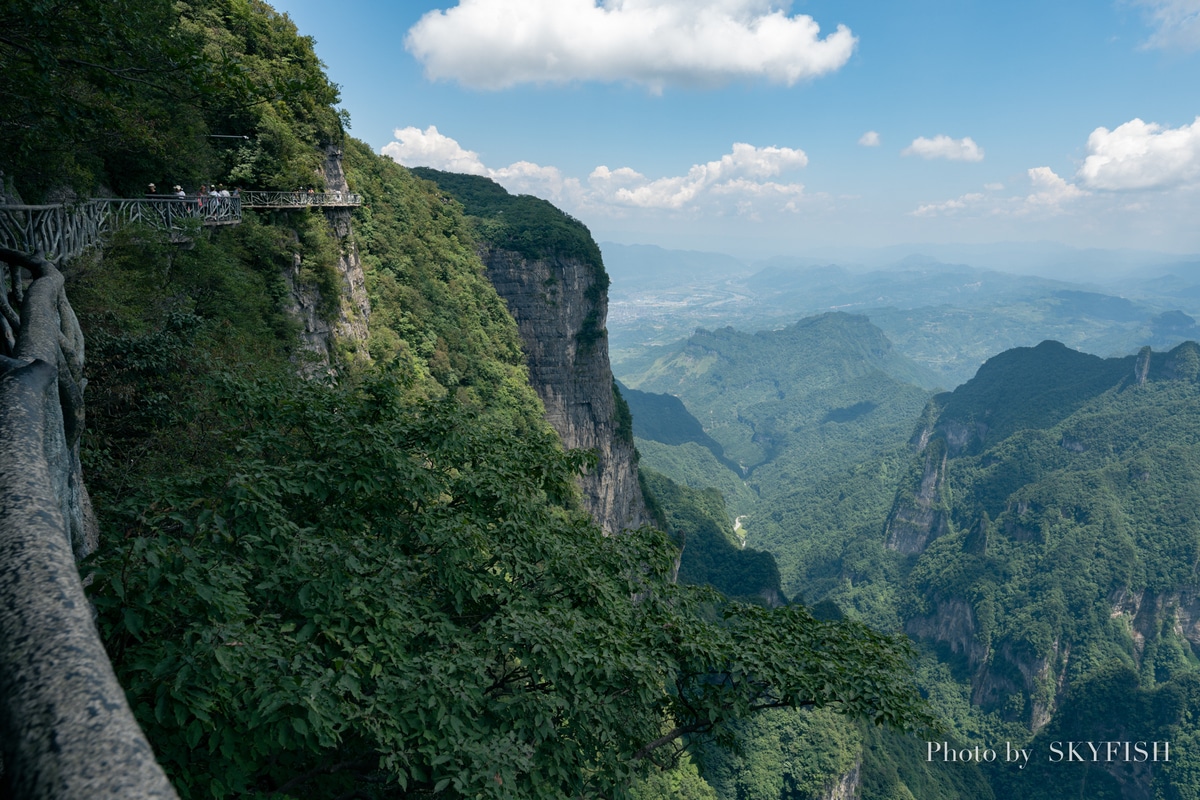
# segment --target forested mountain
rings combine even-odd
[[[803,447],[806,438],[793,436],[745,480],[756,494],[747,506],[749,541],[777,555],[785,589],[836,613],[848,613],[912,635],[923,647],[922,683],[961,747],[1023,747],[1033,755],[1028,770],[996,762],[979,773],[960,763],[955,778],[888,771],[887,764],[907,764],[902,742],[865,738],[841,723],[779,716],[751,721],[738,728],[746,753],[738,761],[716,753],[700,760],[719,797],[805,796],[821,757],[855,779],[863,797],[933,797],[1125,797],[1191,797],[1198,783],[1194,757],[1183,750],[1194,741],[1200,670],[1196,572],[1200,565],[1200,527],[1196,520],[1200,430],[1200,347],[1189,341],[1163,354],[1145,347],[1137,356],[1104,359],[1049,342],[994,356],[966,384],[909,408],[907,425],[873,429],[878,439],[842,440],[843,448]],[[706,419],[704,401],[738,409],[739,417],[753,419],[763,395],[747,368],[729,382],[713,381],[699,390],[681,378],[673,386],[696,419]],[[1159,761],[1137,755],[1065,763],[1052,756],[1068,742],[1160,742]],[[692,430],[683,444],[655,444],[674,452],[675,461],[660,461],[667,473],[702,484],[717,462]],[[687,364],[701,384],[729,361],[715,347],[702,362],[688,343],[646,373],[662,381],[663,364]],[[821,394],[805,392],[804,375],[793,375],[799,386],[781,387],[809,416],[833,427]],[[766,334],[756,334],[761,350],[739,350],[740,364],[765,363],[778,356]],[[793,468],[790,491],[768,481],[785,462]],[[847,459],[840,474],[822,471],[832,449]],[[850,372],[840,392],[862,385]],[[1171,759],[1162,761],[1162,742],[1170,741]],[[660,426],[641,429],[666,440]],[[659,400],[647,408],[671,409]]]
[[[907,599],[902,607],[906,630],[937,649],[970,689],[976,707],[1039,732],[1035,748],[1057,739],[1170,741],[1178,749],[1171,762],[1125,769],[1113,764],[1075,772],[1040,769],[1017,780],[1024,796],[1057,797],[1087,782],[1089,796],[1122,796],[1152,783],[1165,793],[1195,789],[1194,757],[1184,750],[1197,734],[1190,722],[1200,678],[1194,606],[1200,557],[1200,525],[1196,521],[1200,418],[1200,347],[1189,341],[1168,352],[1101,360],[1051,342],[991,358],[974,379],[949,395],[936,397],[917,436],[917,455],[898,495],[885,532],[888,549],[908,554]],[[1120,696],[1121,713],[1096,713]]]
[[[750,334],[729,329],[700,332],[637,374],[621,376],[630,386],[676,395],[721,448],[724,463],[737,460],[737,471],[730,469],[696,441],[673,444],[674,438],[657,432],[666,423],[634,422],[650,435],[637,439],[645,464],[695,488],[716,487],[724,492],[748,544],[771,551],[779,563],[784,593],[814,600],[835,584],[846,543],[876,530],[892,501],[894,478],[905,466],[913,422],[930,396],[931,374],[895,352],[882,332],[862,316],[834,313],[805,319],[783,329]],[[657,405],[634,403],[646,419],[675,419],[661,400]]]
[[[166,233],[151,226],[127,226],[63,268],[87,344],[87,423],[81,453],[98,523],[99,548],[83,566],[100,633],[138,721],[175,788],[183,797],[644,797],[663,781],[704,788],[690,761],[664,778],[684,747],[726,740],[731,727],[765,709],[815,705],[904,729],[931,722],[913,681],[910,646],[853,620],[814,617],[802,606],[739,605],[714,591],[675,581],[679,549],[651,526],[608,536],[584,510],[577,478],[604,454],[565,451],[529,378],[532,351],[479,256],[491,247],[546,260],[574,259],[589,269],[590,283],[562,287],[564,300],[586,309],[578,328],[557,343],[577,354],[603,341],[605,273],[587,229],[538,200],[491,197],[516,213],[496,221],[346,135],[335,88],[290,20],[257,0],[124,0],[64,5],[24,2],[0,11],[0,125],[6,203],[115,194],[139,196],[149,181],[284,189],[342,181],[365,199],[356,211],[243,209],[239,224]],[[0,794],[54,797],[41,783],[51,773],[27,761],[12,732],[31,725],[52,742],[61,729],[0,713]],[[730,544],[719,498],[663,484],[657,514],[677,540],[699,527]],[[611,434],[628,437],[633,429],[610,379],[594,402],[612,404]],[[753,582],[774,590],[770,559],[731,548]],[[106,768],[74,765],[89,798],[105,797]],[[8,301],[35,284],[12,262]],[[209,134],[232,132],[247,138],[228,146]]]
[[[623,373],[620,378],[632,388],[680,395],[692,413],[747,475],[788,449],[792,441],[826,422],[846,423],[867,415],[889,400],[900,384],[934,386],[935,377],[896,352],[882,332],[861,316],[830,314],[805,319],[779,330],[749,334],[726,328],[715,331],[697,331],[678,352],[670,353],[635,374]]]

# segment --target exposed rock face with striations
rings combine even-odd
[[[831,785],[826,787],[822,800],[855,800],[861,796],[861,760],[858,760],[848,772],[841,776]]]
[[[512,251],[485,246],[480,253],[490,280],[518,323],[530,373],[530,381],[545,406],[547,418],[567,448],[594,450],[599,463],[580,479],[585,506],[605,531],[616,532],[649,521],[637,477],[632,430],[620,424],[604,326],[607,313],[607,290],[596,284],[604,279],[590,266],[577,259],[557,257],[530,260]]]
[[[615,386],[608,357],[606,324],[608,279],[598,247],[584,225],[544,200],[527,195],[512,195],[490,179],[416,167],[411,172],[438,185],[479,223],[478,252],[492,283],[518,325],[532,385],[545,407],[547,419],[567,448],[594,451],[598,463],[580,479],[584,505],[599,525],[611,533],[649,522],[637,473],[631,417]]]
[[[297,254],[290,270],[284,272],[290,297],[286,310],[299,321],[301,348],[315,355],[320,366],[327,367],[335,361],[335,344],[353,359],[359,352],[365,356],[370,310],[361,260],[356,246],[351,238],[351,209],[347,207],[324,208],[324,213],[340,244],[338,260],[336,266],[341,282],[336,319],[323,319],[319,311],[323,303],[318,288],[302,285],[299,279],[301,263]],[[325,160],[321,171],[326,191],[348,193],[349,189],[341,161],[341,150],[333,145],[325,148]]]
[[[1039,655],[1026,648],[1014,647],[1011,642],[1002,642],[995,648],[981,638],[978,623],[972,605],[960,598],[949,598],[936,603],[930,615],[910,618],[905,625],[905,633],[914,638],[935,644],[952,658],[960,660],[970,675],[972,703],[990,711],[1000,711],[1004,717],[1025,723],[1035,733],[1050,720],[1065,680],[1071,652],[1070,644],[1054,640],[1047,655]],[[1030,704],[1020,711],[1005,708],[1005,704],[1016,692],[1030,695]],[[1039,687],[1052,687],[1054,691],[1040,692]]]

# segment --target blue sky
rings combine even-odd
[[[1200,0],[1059,0],[1055,2],[914,0],[905,3],[742,0],[412,0],[400,3],[377,0],[277,0],[274,4],[312,38],[353,119],[351,133],[402,162],[490,175],[511,190],[543,196],[583,220],[600,240],[722,251],[749,257],[803,253],[819,247],[1046,241],[1076,246],[1200,253]]]

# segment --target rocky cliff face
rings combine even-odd
[[[946,532],[947,528],[946,504],[943,495],[947,461],[949,455],[944,439],[940,437],[932,440],[935,430],[930,426],[925,426],[913,440],[917,450],[924,458],[918,482],[913,493],[898,492],[885,526],[886,548],[908,555],[923,552],[929,542]]]
[[[607,313],[607,293],[593,267],[577,259],[556,257],[532,260],[508,250],[485,246],[480,254],[490,280],[517,323],[526,354],[531,383],[545,406],[547,418],[567,448],[592,450],[597,454],[598,464],[580,479],[585,507],[607,532],[617,532],[649,521],[638,481],[631,427],[620,422],[608,352],[607,336],[604,326]]]
[[[301,324],[301,349],[315,355],[317,368],[328,368],[335,360],[335,347],[341,350],[343,355],[353,358],[366,353],[370,305],[365,286],[365,277],[357,248],[350,237],[351,227],[351,209],[334,207],[323,210],[331,227],[341,244],[336,268],[341,279],[338,312],[335,319],[326,319],[318,312],[323,302],[318,289],[300,284],[299,278],[301,262],[298,254],[284,276],[289,288],[289,301],[285,309]],[[326,191],[348,193],[349,189],[341,161],[341,151],[333,145],[326,148],[322,170]]]
[[[1140,667],[1148,645],[1170,634],[1180,640],[1185,640],[1195,649],[1200,649],[1200,591],[1189,585],[1182,590],[1157,593],[1147,589],[1135,590],[1124,588],[1116,590],[1108,597],[1112,606],[1111,617],[1115,620],[1120,620],[1130,636],[1135,661]]]
[[[823,800],[857,800],[861,795],[861,761],[857,761],[848,772],[841,776],[830,786],[825,789]]]
[[[1000,710],[1006,717],[1027,724],[1034,733],[1049,722],[1064,684],[1071,648],[1055,639],[1048,656],[1039,656],[1027,648],[1015,648],[1009,641],[992,648],[980,638],[973,608],[964,599],[952,598],[937,602],[931,614],[910,619],[905,626],[905,632],[914,638],[931,642],[946,649],[951,657],[962,660],[970,674],[972,703],[988,710]],[[1027,706],[1019,711],[1004,708],[1010,697],[1021,692],[1030,698]]]

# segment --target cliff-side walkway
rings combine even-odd
[[[59,262],[77,256],[102,236],[130,223],[139,223],[169,232],[173,239],[181,241],[187,238],[187,231],[198,223],[202,226],[234,225],[242,222],[242,208],[285,209],[316,207],[354,207],[362,205],[361,195],[344,192],[309,193],[305,192],[269,192],[249,191],[233,197],[188,195],[139,198],[101,198],[80,202],[49,205],[24,205],[0,204],[0,248],[23,253],[43,253],[48,260]]]

